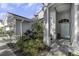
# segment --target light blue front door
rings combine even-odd
[[[61,30],[61,37],[68,38],[70,38],[69,31],[69,23],[67,22],[62,23],[60,24]]]

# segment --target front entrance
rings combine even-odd
[[[63,4],[65,5],[59,4],[62,6],[57,5],[56,10],[56,29],[57,39],[70,39],[70,23],[71,17],[70,19],[71,13],[70,15],[71,9],[70,4]],[[63,6],[64,6],[64,7],[63,8]]]
[[[49,11],[49,12],[48,16],[49,14],[48,20],[49,18],[48,24],[49,22],[49,31],[50,29],[49,34],[50,40],[48,41],[52,42],[49,44],[52,44],[54,42],[58,39],[64,39],[62,40],[69,39],[70,39],[70,27],[71,13],[71,6],[70,8],[71,4],[58,4],[54,6],[52,6],[50,7],[48,11]],[[66,40],[69,41],[71,40]],[[59,41],[60,41],[61,40],[59,40]]]

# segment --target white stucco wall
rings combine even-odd
[[[57,13],[58,17],[57,15],[57,20],[65,19],[69,19],[70,21],[70,11],[67,11],[63,12]]]
[[[54,41],[56,40],[56,10],[57,9],[53,8],[53,5],[50,9],[49,14],[50,12],[50,20],[49,18],[50,22],[50,35],[52,35],[52,37],[51,37],[53,42]]]
[[[78,20],[79,12],[78,14],[79,10],[77,9],[79,6],[79,5],[73,4],[72,7],[71,11],[72,9],[71,13],[72,17],[70,18],[72,18],[71,25],[71,36],[72,46],[74,49],[75,53],[76,53],[79,52],[79,34],[78,30],[79,26],[78,23],[79,25],[79,20],[78,22],[79,18]],[[79,53],[78,53],[78,54],[79,54]]]

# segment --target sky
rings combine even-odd
[[[41,10],[43,6],[41,3],[0,3],[0,20],[2,20],[5,13],[6,15],[6,12],[10,12],[24,17],[31,19],[33,18],[35,14]]]

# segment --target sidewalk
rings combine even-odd
[[[6,44],[7,43],[3,44],[5,43],[0,43],[1,44],[0,47],[0,56],[16,56]],[[2,45],[2,46],[1,47],[1,45]]]
[[[8,42],[3,40],[2,39],[0,36],[0,56],[16,56],[13,52],[7,45]]]

